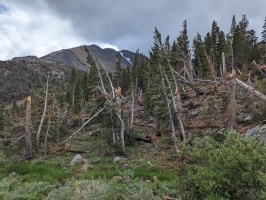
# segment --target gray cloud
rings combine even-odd
[[[249,28],[255,30],[258,36],[260,36],[265,16],[264,11],[266,4],[266,0],[256,0],[256,2],[249,0],[226,0],[222,1],[204,0],[193,1],[193,0],[182,1],[178,0],[137,0],[133,1],[117,0],[89,0],[91,1],[83,0],[26,0],[20,1],[10,0],[6,0],[1,4],[11,9],[19,9],[33,17],[29,22],[19,26],[23,31],[17,33],[18,37],[25,40],[25,34],[32,34],[36,39],[34,45],[38,45],[38,40],[43,41],[50,39],[52,46],[46,42],[46,51],[53,51],[57,48],[67,48],[67,45],[78,44],[89,44],[93,43],[102,44],[107,43],[116,46],[120,49],[127,49],[134,51],[139,48],[141,52],[148,53],[152,45],[154,29],[155,25],[164,37],[169,34],[172,40],[177,38],[182,28],[183,21],[187,19],[188,25],[188,34],[191,41],[198,31],[203,36],[210,30],[213,20],[217,21],[218,25],[226,34],[229,31],[233,14],[236,15],[237,21],[241,20],[242,14],[246,14],[250,23]],[[40,32],[44,33],[48,36],[36,37]],[[20,47],[22,53],[29,53],[24,48]],[[5,36],[0,27],[0,38]],[[38,54],[45,53],[44,49]],[[12,27],[12,20],[8,26]],[[14,23],[14,27],[18,25],[18,23]],[[19,40],[16,41],[19,45]],[[33,50],[38,50],[34,47]],[[30,54],[37,54],[33,52]]]

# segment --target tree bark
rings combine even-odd
[[[40,136],[41,131],[42,127],[46,114],[47,107],[48,95],[48,90],[49,78],[49,74],[48,74],[46,86],[45,97],[44,108],[41,120],[39,126],[36,137],[36,147],[37,151],[39,150]]]
[[[225,55],[223,51],[222,53],[222,72],[224,79],[226,76],[226,70],[225,59]]]
[[[26,135],[26,156],[25,156],[27,160],[29,160],[33,158],[32,149],[32,141],[31,124],[31,97],[30,95],[27,99],[26,117],[25,129]]]
[[[236,79],[236,84],[247,90],[247,91],[251,93],[256,97],[264,102],[266,102],[266,96],[260,92],[256,90],[252,87],[251,87],[240,80],[238,79]]]
[[[106,107],[105,106],[101,109],[88,120],[76,131],[68,138],[63,142],[65,143],[72,138],[84,127],[90,122],[103,111]]]
[[[176,143],[176,132],[173,120],[171,109],[169,102],[169,100],[167,96],[166,89],[164,81],[164,78],[162,78],[162,83],[164,92],[166,99],[168,111],[170,122],[171,127],[172,131],[172,135],[175,151],[177,153],[181,152],[180,151],[178,148],[177,144]]]
[[[134,91],[132,88],[132,97],[131,112],[131,116],[130,125],[130,129],[133,129],[134,117]]]
[[[256,112],[257,114],[254,102],[254,96],[251,92],[250,94],[248,104],[249,104],[250,112],[248,116],[243,120],[246,121],[253,121],[256,116]],[[251,88],[252,87],[252,83],[251,80],[250,75],[249,73],[248,80],[248,84]]]
[[[235,130],[237,129],[236,114],[236,78],[235,76],[236,72],[237,71],[233,70],[231,76],[231,80],[229,81],[228,88],[229,97],[228,98],[227,114],[227,129],[228,131]]]

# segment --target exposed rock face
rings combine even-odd
[[[81,154],[78,154],[72,159],[71,164],[72,166],[76,165],[78,163],[83,164],[84,163],[84,159],[79,155]]]
[[[247,131],[244,135],[246,137],[252,137],[256,138],[261,141],[265,141],[266,143],[266,124],[260,124],[262,125],[257,125],[257,126]]]
[[[55,61],[61,63],[61,64],[76,68],[83,71],[88,71],[90,67],[90,66],[87,62],[87,53],[84,46],[80,46],[74,48],[68,49],[64,49],[59,51],[53,52],[41,58],[52,61]],[[89,45],[91,46],[86,46],[90,53],[94,55],[94,57],[102,63],[110,73],[115,71],[116,59],[116,55],[120,52],[122,56],[121,61],[121,66],[124,68],[128,66],[132,67],[132,64],[134,59],[131,58],[135,56],[135,53],[125,50],[119,52],[113,49],[109,48],[107,48],[103,49],[96,45]]]

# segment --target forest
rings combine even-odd
[[[114,73],[108,72],[105,66],[86,49],[88,55],[87,60],[90,66],[88,72],[80,71],[74,68],[62,69],[62,66],[53,65],[53,69],[64,71],[67,76],[59,79],[52,74],[49,67],[41,66],[37,76],[35,66],[28,67],[23,62],[19,69],[29,76],[10,75],[2,72],[0,82],[1,87],[0,126],[0,199],[169,199],[266,199],[266,147],[265,143],[266,103],[266,17],[263,25],[260,42],[255,31],[249,28],[249,22],[245,14],[238,23],[233,15],[229,33],[223,33],[216,21],[212,23],[210,32],[202,37],[198,32],[193,40],[189,40],[187,30],[187,20],[183,22],[182,30],[172,43],[170,37],[162,38],[161,32],[155,27],[153,38],[154,42],[149,55],[145,56],[136,51],[133,67],[121,68],[121,53],[116,54],[116,69]],[[11,64],[1,63],[1,72],[11,70]],[[256,127],[260,128],[250,138],[248,134]],[[14,87],[17,80],[23,83]]]

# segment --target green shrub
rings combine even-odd
[[[184,151],[190,156],[189,162],[183,165],[180,171],[181,179],[184,179],[183,183],[182,192],[186,198],[193,199],[261,199],[266,192],[266,145],[263,143],[259,143],[253,139],[247,139],[234,132],[230,132],[222,144],[210,137],[205,137],[203,143],[198,142],[194,144],[194,147],[184,147]]]
[[[51,184],[47,182],[40,182],[24,183],[20,180],[14,179],[10,179],[6,178],[1,181],[0,182],[0,199],[7,200],[14,200],[18,199],[23,200],[29,200],[42,199],[56,186]]]

